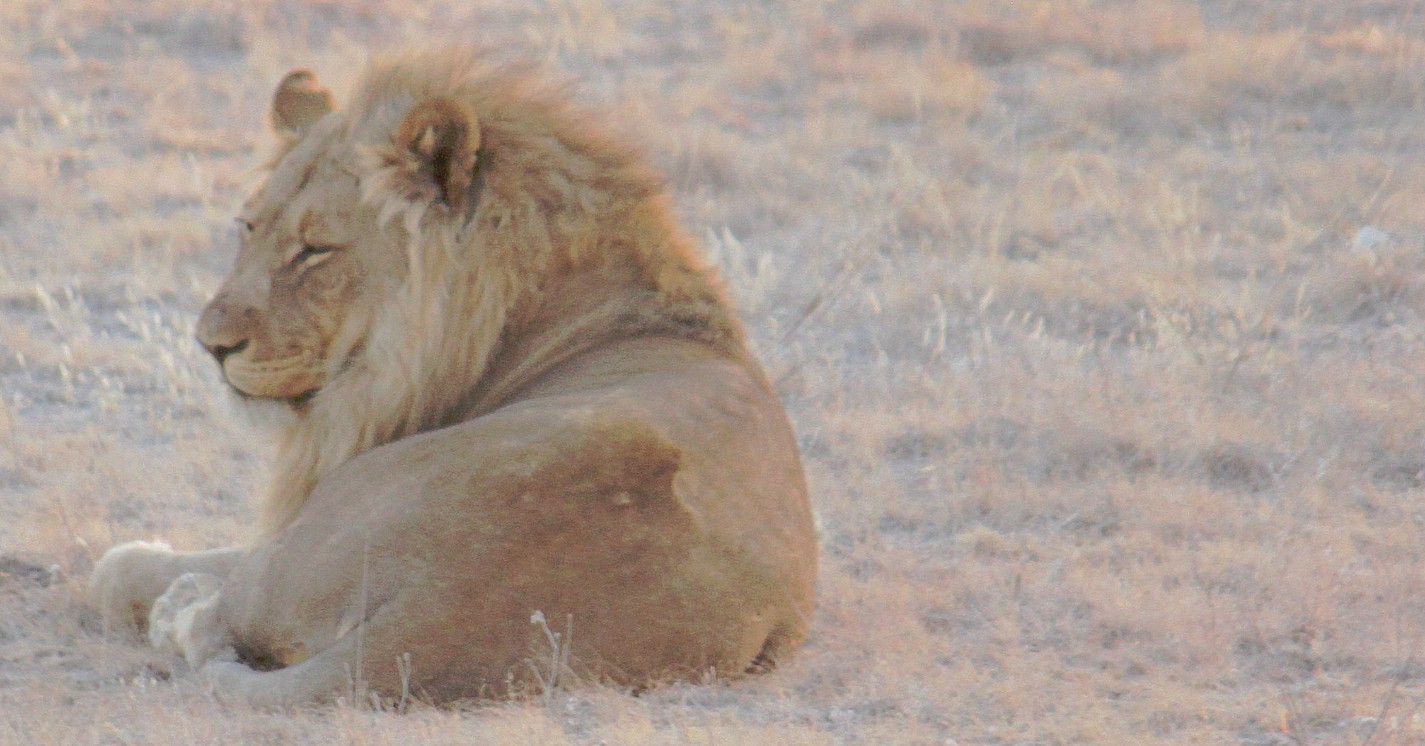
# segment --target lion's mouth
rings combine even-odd
[[[242,401],[271,401],[281,403],[286,405],[296,412],[304,412],[310,403],[320,391],[319,387],[304,391],[294,396],[282,397],[272,397],[255,395],[245,391],[228,381],[228,386]]]
[[[331,383],[334,377],[339,376],[352,366],[352,356],[348,356],[335,374],[323,375],[307,366],[295,371],[289,368],[280,383],[274,384],[261,379],[243,375],[244,371],[230,371],[228,365],[220,365],[222,381],[242,400],[275,402],[285,405],[294,412],[303,413],[309,409],[316,396]],[[307,388],[296,388],[305,383]],[[297,393],[288,393],[295,389]]]

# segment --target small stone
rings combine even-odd
[[[1380,228],[1370,225],[1360,227],[1353,238],[1352,247],[1354,251],[1363,252],[1373,251],[1388,244],[1391,240],[1391,236]]]

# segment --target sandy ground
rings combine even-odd
[[[0,5],[0,744],[570,743],[967,744],[1425,744],[1425,425],[1425,251],[1425,9],[1415,0],[1209,0],[645,2],[491,2],[18,0]],[[213,370],[192,341],[192,322],[234,256],[233,215],[269,142],[263,119],[272,87],[289,67],[312,66],[340,92],[372,48],[466,40],[550,66],[633,136],[664,171],[687,222],[726,271],[800,434],[825,541],[819,617],[804,653],[775,673],[736,685],[676,686],[641,695],[587,688],[516,704],[388,711],[360,702],[297,712],[254,712],[213,701],[180,662],[101,638],[83,592],[91,562],[114,541],[161,537],[184,549],[226,544],[244,536],[266,449],[223,416]]]

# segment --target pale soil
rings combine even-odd
[[[492,0],[478,4],[371,0],[191,4],[169,0],[19,0],[0,5],[0,744],[470,743],[1405,744],[1425,742],[1425,424],[1425,8],[1414,0],[919,2]],[[101,638],[82,591],[91,561],[114,541],[159,537],[189,549],[242,537],[266,453],[221,414],[214,372],[190,338],[194,317],[233,257],[233,215],[266,143],[263,119],[271,87],[290,66],[312,66],[340,91],[370,47],[469,39],[571,75],[582,99],[607,105],[664,170],[688,223],[725,267],[800,433],[824,535],[821,611],[805,652],[774,674],[731,686],[677,686],[638,696],[586,689],[513,705],[379,712],[363,704],[288,713],[252,712],[213,701],[177,661]]]

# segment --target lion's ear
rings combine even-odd
[[[409,159],[409,164],[422,180],[428,179],[439,191],[441,198],[454,214],[462,210],[466,192],[473,180],[480,140],[480,132],[477,119],[467,106],[443,96],[422,102],[409,112],[393,134],[392,139],[402,157]]]
[[[321,85],[312,71],[304,69],[295,69],[284,76],[273,95],[271,118],[274,129],[283,134],[291,136],[301,136],[314,124],[334,108],[331,92]]]

